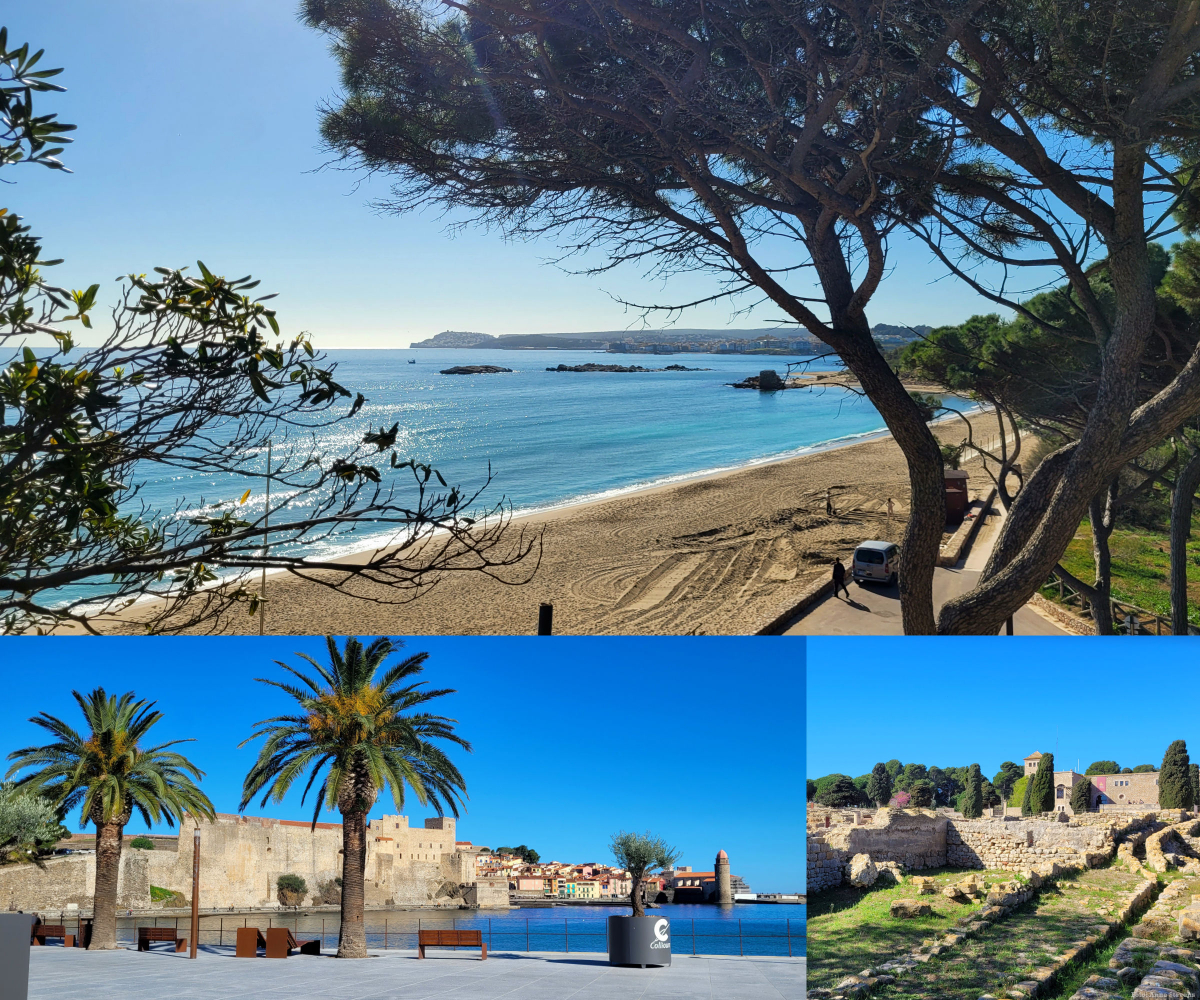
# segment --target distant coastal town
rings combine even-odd
[[[457,841],[456,850],[475,855],[476,880],[508,880],[510,896],[515,903],[522,899],[599,900],[627,898],[632,890],[632,881],[627,871],[592,861],[581,863],[541,862],[536,851],[523,847],[493,849]],[[689,866],[677,866],[643,882],[649,898],[663,892],[671,902],[691,902],[710,901],[717,893],[716,871],[698,871]],[[751,898],[755,896],[750,887],[740,876],[731,874],[730,883],[735,897]]]
[[[749,355],[814,355],[828,353],[829,348],[802,328],[794,333],[776,328],[742,330],[684,329],[543,334],[516,334],[496,336],[479,332],[445,331],[425,340],[411,343],[412,348],[515,350],[579,350],[626,354],[663,354],[696,353]],[[932,328],[925,326],[911,327],[879,324],[872,328],[873,338],[882,349],[892,350],[928,334]]]

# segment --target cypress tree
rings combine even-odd
[[[1033,810],[1031,806],[1031,793],[1033,782],[1032,776],[1028,775],[1023,777],[1024,783],[1024,791],[1021,804],[1021,815],[1025,817],[1033,814]]]
[[[1192,763],[1190,766],[1190,774],[1193,793],[1193,806],[1200,805],[1200,764]]]
[[[1083,780],[1076,783],[1071,790],[1070,805],[1073,812],[1077,814],[1090,810],[1092,783],[1088,780]]]
[[[869,799],[880,808],[886,807],[892,796],[892,779],[885,764],[877,763],[872,770],[870,778],[867,783],[866,792]]]
[[[1024,805],[1022,815],[1035,815],[1040,813],[1052,811],[1055,805],[1054,792],[1054,762],[1052,754],[1044,754],[1040,759],[1037,770],[1027,787],[1030,812],[1026,813]]]
[[[1170,744],[1164,756],[1159,779],[1159,807],[1167,809],[1190,809],[1194,803],[1194,795],[1192,787],[1188,755],[1185,740],[1176,740]]]
[[[966,788],[959,799],[959,809],[963,816],[968,819],[978,818],[982,815],[983,805],[981,769],[977,763],[970,764],[967,780]]]

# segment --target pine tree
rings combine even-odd
[[[1021,804],[1021,815],[1025,817],[1033,815],[1034,811],[1031,805],[1031,793],[1033,782],[1031,776],[1027,775],[1023,777],[1024,787],[1024,791]]]
[[[1026,814],[1024,804],[1022,815],[1034,815],[1053,810],[1055,805],[1054,794],[1054,762],[1052,754],[1044,754],[1039,761],[1037,771],[1028,785],[1029,810]]]
[[[881,808],[886,807],[892,796],[892,779],[884,763],[878,763],[874,766],[867,784],[866,791],[869,798],[874,804]]]
[[[1194,803],[1194,794],[1191,781],[1189,761],[1185,740],[1176,740],[1170,744],[1164,756],[1159,778],[1159,807],[1166,809],[1190,809]]]
[[[965,789],[959,799],[959,809],[963,816],[968,819],[979,818],[982,814],[983,806],[981,769],[978,764],[974,763],[970,765]]]
[[[1089,811],[1091,800],[1092,783],[1087,780],[1081,780],[1075,784],[1071,791],[1070,806],[1073,812],[1077,814]]]

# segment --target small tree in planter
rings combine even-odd
[[[670,925],[667,918],[645,917],[642,896],[643,886],[647,880],[673,867],[680,856],[680,852],[668,846],[661,838],[622,831],[612,837],[611,850],[618,866],[626,870],[630,876],[632,916],[609,916],[608,921],[608,944],[610,965],[670,966],[671,961]]]
[[[303,877],[293,874],[284,874],[277,877],[277,890],[279,902],[285,906],[297,906],[302,904],[307,893],[307,883]]]
[[[618,866],[628,871],[631,881],[631,900],[634,917],[645,916],[641,890],[646,880],[673,867],[682,853],[670,847],[660,838],[654,837],[648,832],[644,835],[622,831],[612,837],[611,850]]]

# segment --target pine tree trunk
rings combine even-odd
[[[632,915],[635,917],[641,917],[645,915],[642,897],[642,891],[643,883],[641,879],[634,878],[633,885],[630,897],[632,906]]]
[[[109,950],[117,948],[116,933],[116,914],[118,898],[118,883],[121,860],[123,833],[123,823],[111,822],[105,823],[96,823],[96,870],[93,909],[93,929],[89,950]]]
[[[1189,538],[1193,507],[1193,497],[1200,484],[1200,450],[1192,453],[1184,467],[1178,472],[1173,493],[1170,517],[1170,591],[1172,630],[1174,635],[1188,635],[1187,582],[1187,560],[1186,545]]]
[[[1089,508],[1095,576],[1094,588],[1097,592],[1092,601],[1092,614],[1098,636],[1112,636],[1113,626],[1111,595],[1111,556],[1109,541],[1115,522],[1115,512],[1112,505],[1117,484],[1115,478],[1112,483],[1093,497]]]
[[[361,811],[343,812],[343,858],[341,908],[341,923],[337,958],[367,958],[364,918],[365,892],[366,812]]]

